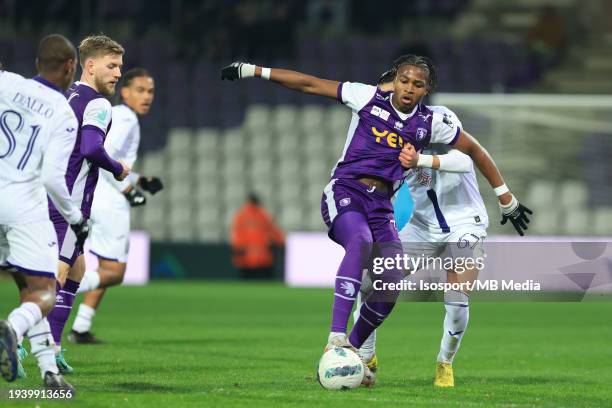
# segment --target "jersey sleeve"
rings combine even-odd
[[[455,113],[446,107],[440,106],[434,110],[432,118],[432,134],[430,143],[440,143],[449,145],[453,145],[457,140],[461,132],[462,125]]]
[[[99,129],[106,134],[107,129],[112,117],[111,109],[111,105],[109,101],[103,98],[97,98],[90,101],[85,108],[83,115],[82,127],[89,126],[93,126]]]
[[[82,216],[80,209],[72,202],[66,183],[65,178],[69,160],[76,141],[78,122],[71,108],[68,106],[65,112],[61,114],[61,118],[58,125],[51,132],[48,144],[44,154],[41,171],[41,178],[49,196],[58,210],[70,225],[77,223],[81,220]]]
[[[344,82],[339,84],[337,94],[338,100],[352,109],[353,111],[358,112],[373,98],[377,88],[373,86],[360,83]]]
[[[137,152],[140,140],[140,130],[138,120],[135,116],[131,117],[120,118],[116,115],[112,127],[107,136],[104,144],[105,148],[109,155],[117,160],[121,160],[130,167],[133,167],[137,157]],[[133,178],[129,177],[121,181],[116,181],[111,174],[105,172],[100,175],[108,180],[118,191],[123,192],[129,185],[133,184]]]

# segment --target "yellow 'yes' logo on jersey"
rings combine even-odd
[[[385,139],[388,146],[394,148],[403,147],[404,142],[402,137],[392,131],[390,134],[388,130],[380,131],[374,126],[371,129],[373,134],[375,138],[376,143],[381,143],[381,139]]]

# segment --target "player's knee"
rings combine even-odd
[[[358,248],[364,245],[371,245],[373,242],[373,237],[369,231],[360,231],[352,235],[348,243],[347,247]]]
[[[31,290],[24,300],[33,302],[37,304],[40,308],[43,316],[46,316],[54,308],[56,299],[55,281],[50,279],[47,280],[51,281],[41,284],[33,284],[29,285]]]

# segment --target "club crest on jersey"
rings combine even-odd
[[[396,121],[394,125],[394,128],[400,131],[403,129],[404,125],[400,121]]]
[[[427,135],[427,129],[423,128],[418,128],[416,132],[416,138],[419,142],[420,141],[424,140]]]
[[[379,117],[384,120],[387,121],[391,113],[377,106],[373,106],[370,113],[375,116]]]
[[[339,205],[342,207],[344,207],[348,206],[351,202],[350,196],[349,198],[344,198],[339,201]]]

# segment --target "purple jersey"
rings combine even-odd
[[[332,173],[332,179],[354,179],[370,176],[376,177],[392,183],[404,179],[404,171],[398,158],[400,151],[406,142],[411,143],[418,152],[431,143],[455,144],[461,129],[444,115],[433,111],[423,104],[417,105],[412,112],[407,114],[397,111],[391,104],[392,92],[384,92],[373,86],[357,83],[344,82],[338,85],[338,99],[352,109],[353,113],[343,153]]]
[[[95,188],[97,183],[99,170],[98,166],[88,161],[81,152],[81,142],[83,130],[92,127],[99,129],[105,136],[111,126],[111,104],[105,97],[90,86],[82,82],[75,82],[66,93],[69,102],[78,120],[78,132],[75,145],[71,153],[65,177],[67,186],[73,202],[79,206],[85,218],[89,218]],[[49,207],[51,219],[54,223],[65,222],[49,199]]]

